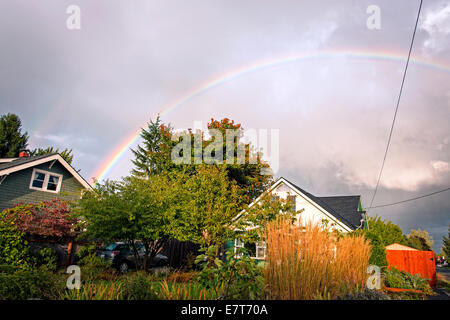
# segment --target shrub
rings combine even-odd
[[[55,271],[57,268],[57,264],[58,258],[56,252],[50,248],[42,248],[38,253],[36,258],[38,267],[39,266],[45,266],[50,270]]]
[[[18,229],[15,224],[16,218],[8,216],[8,210],[0,212],[0,264],[19,266],[25,269],[29,267],[32,261],[27,243],[24,239],[24,233]]]
[[[334,299],[356,288],[364,288],[367,277],[366,272],[369,263],[370,245],[363,237],[345,237],[338,239],[334,233],[330,233],[323,225],[310,223],[296,226],[286,219],[277,219],[266,226],[266,243],[267,249],[266,266],[264,274],[270,299]]]
[[[383,292],[372,289],[364,288],[364,290],[355,290],[352,292],[350,292],[343,296],[339,297],[338,296],[338,300],[390,300],[389,296]]]
[[[78,252],[76,252],[75,257],[76,257],[78,261],[80,261],[89,256],[93,256],[96,254],[97,248],[95,244],[88,244],[90,245],[82,246]]]
[[[13,273],[19,270],[19,267],[11,265],[6,265],[6,264],[4,265],[0,265],[0,273],[12,274]]]
[[[98,257],[94,254],[90,254],[83,257],[79,262],[81,269],[81,276],[83,280],[88,282],[99,278],[104,272],[108,272],[112,273],[113,271],[111,268],[109,263],[102,258]]]
[[[358,230],[353,233],[356,235],[364,235],[369,240],[372,247],[372,251],[369,263],[380,267],[387,266],[386,254],[385,247],[390,244],[397,243],[405,245],[408,245],[406,237],[399,226],[387,220],[382,220],[379,216],[368,217],[368,221],[369,229]]]
[[[257,266],[255,262],[246,254],[245,249],[242,250],[243,256],[237,259],[235,257],[234,249],[227,250],[225,263],[214,256],[217,251],[215,246],[212,246],[207,249],[202,249],[205,253],[197,257],[196,262],[198,263],[203,261],[201,270],[198,274],[197,279],[201,285],[208,289],[210,288],[214,289],[217,296],[222,299],[235,299],[248,300],[262,298],[264,286],[264,281],[261,268]]]
[[[64,283],[52,272],[46,268],[42,267],[34,270],[21,270],[11,273],[0,273],[0,300],[13,300],[40,299],[57,299],[62,291]]]
[[[129,300],[153,300],[158,299],[158,295],[156,294],[153,282],[153,277],[148,274],[144,272],[137,272],[137,273],[126,278],[123,284],[123,298]]]
[[[413,275],[405,271],[400,271],[392,266],[391,268],[387,269],[387,267],[383,273],[384,283],[387,287],[394,288],[407,289],[420,290],[424,292],[425,294],[429,295],[433,294],[433,291],[429,285],[427,279],[422,278],[420,275]]]
[[[172,273],[168,276],[167,281],[172,282],[183,283],[188,282],[195,278],[197,276],[197,272],[176,272]]]
[[[78,220],[71,216],[71,210],[69,202],[57,199],[49,201],[44,201],[37,204],[19,204],[9,209],[4,210],[5,215],[9,218],[13,218],[14,222],[18,229],[28,235],[47,237],[62,237],[73,236],[76,234],[74,228]]]

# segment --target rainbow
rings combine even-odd
[[[175,109],[214,88],[220,85],[250,73],[286,64],[305,60],[339,58],[361,59],[365,60],[372,59],[385,61],[402,62],[406,62],[406,56],[402,54],[392,52],[382,51],[341,50],[330,50],[315,52],[308,52],[300,54],[295,54],[262,60],[257,62],[239,67],[206,82],[181,97],[172,103],[164,107],[158,112],[159,116],[163,116]],[[138,139],[140,136],[141,128],[126,138],[106,159],[95,172],[94,176],[98,182],[105,179],[113,167],[118,163],[121,158]],[[434,69],[439,71],[450,72],[450,67],[442,63],[436,63],[421,58],[411,57],[410,62],[420,66]]]

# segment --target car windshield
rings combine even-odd
[[[113,244],[110,244],[104,247],[104,250],[111,251],[113,251],[117,246],[117,244],[115,243],[111,243]]]

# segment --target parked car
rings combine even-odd
[[[117,243],[112,243],[105,246],[101,249],[97,251],[97,255],[102,258],[111,261],[111,265],[115,268],[122,273],[127,273],[130,268],[136,268],[135,257],[132,248],[128,245],[122,242],[115,242]],[[168,265],[168,257],[161,254],[157,254],[152,260],[147,262],[148,266],[153,267],[162,267]],[[138,251],[140,257],[144,258],[144,248],[141,243],[137,243]]]

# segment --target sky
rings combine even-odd
[[[196,120],[205,124],[211,119],[231,118],[247,129],[279,129],[279,169],[275,176],[283,176],[316,196],[361,194],[364,207],[370,205],[386,146],[417,13],[419,1],[404,0],[390,1],[333,1],[193,0],[189,1],[51,0],[30,1],[2,0],[0,6],[0,114],[17,113],[30,137],[29,148],[46,147],[73,148],[73,165],[90,182],[124,140],[162,110],[171,110],[163,114],[162,120],[178,129],[193,127]],[[426,0],[423,5],[409,67],[389,151],[374,206],[395,202],[447,188],[450,184],[450,1]],[[439,250],[450,223],[450,192],[443,193],[403,204],[370,210],[369,215],[378,215],[399,225],[405,234],[416,228],[426,229],[435,239],[434,249]],[[132,155],[127,150],[105,177],[115,180],[130,173]],[[80,8],[80,29],[69,29],[66,24],[71,15],[65,11],[73,4]],[[380,29],[369,29],[367,8],[372,5],[380,7]],[[174,107],[177,103],[216,79],[236,74]],[[298,57],[288,61],[284,57]]]

